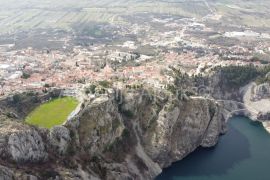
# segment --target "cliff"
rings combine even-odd
[[[182,159],[198,147],[211,147],[217,143],[219,135],[225,132],[226,126],[222,107],[213,101],[202,98],[190,98],[183,100],[176,99],[173,95],[167,92],[152,93],[152,91],[138,90],[130,92],[119,92],[84,101],[78,114],[71,119],[63,126],[58,126],[48,130],[26,125],[14,117],[10,118],[2,114],[0,130],[0,176],[7,180],[12,179],[94,179],[153,179],[161,172],[163,168],[168,167],[171,163]]]

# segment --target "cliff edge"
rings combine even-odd
[[[179,100],[169,93],[162,92],[153,94],[149,91],[140,90],[130,92],[112,93],[108,95],[104,95],[91,100],[85,100],[82,104],[79,113],[71,119],[67,121],[65,125],[55,127],[49,130],[27,125],[15,117],[11,118],[1,114],[0,153],[0,176],[7,180],[28,178],[35,179],[141,179],[153,179],[161,173],[162,169],[183,158],[200,146],[205,147],[214,146],[218,141],[219,135],[225,132],[226,126],[222,107],[214,101],[201,98],[188,98],[184,100]]]

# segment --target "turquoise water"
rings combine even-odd
[[[261,124],[257,122],[253,122],[246,118],[240,117],[236,117],[230,120],[228,133],[220,138],[218,145],[215,148],[205,149],[200,148],[181,161],[175,163],[170,167],[164,170],[163,173],[155,180],[270,180],[270,134],[265,130]]]

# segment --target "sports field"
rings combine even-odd
[[[77,106],[79,102],[74,98],[70,97],[63,97],[65,98],[60,98],[53,100],[41,105],[38,107],[31,113],[29,115],[26,119],[26,122],[33,125],[40,126],[38,127],[50,128],[56,125],[60,125],[64,123],[67,119],[69,115]]]

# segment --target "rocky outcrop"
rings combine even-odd
[[[202,147],[212,147],[216,145],[218,141],[219,135],[225,133],[227,129],[226,126],[226,119],[224,115],[221,111],[223,111],[219,108],[217,107],[213,107],[211,108],[216,108],[214,111],[215,113],[212,118],[212,119],[208,126],[201,144]]]
[[[167,167],[173,162],[180,160],[200,146],[207,147],[213,146],[217,143],[219,135],[225,131],[225,119],[221,111],[221,107],[215,102],[201,98],[192,98],[186,101],[182,101],[165,94],[154,95],[148,92],[134,92],[125,94],[121,102],[117,102],[114,97],[102,97],[95,100],[86,106],[84,111],[78,117],[80,124],[76,130],[80,139],[80,144],[88,155],[97,157],[101,156],[109,162],[104,163],[100,158],[101,166],[107,171],[107,176],[100,178],[107,179],[111,176],[115,177],[116,173],[118,179],[124,179],[128,177],[135,179],[152,179],[160,173],[163,168]]]
[[[220,72],[214,72],[210,77],[208,83],[212,85],[205,88],[209,89],[209,95],[212,97],[217,100],[232,100],[242,102],[242,99],[243,95],[241,93],[240,88],[233,87],[227,86],[224,83],[224,78],[222,73]]]
[[[6,128],[11,127],[12,131],[1,131],[0,138],[3,138],[3,146],[0,163],[6,166],[10,167],[10,171],[6,170],[5,172],[9,172],[16,171],[16,177],[22,177],[29,175],[41,179],[57,178],[70,179],[104,179],[108,180],[115,179],[136,179],[140,180],[154,179],[157,175],[161,173],[162,169],[170,165],[174,162],[182,159],[200,146],[205,147],[209,147],[213,146],[217,143],[219,135],[225,132],[226,128],[226,119],[223,114],[223,107],[214,101],[199,97],[187,98],[183,100],[177,98],[172,94],[166,91],[153,93],[153,91],[141,90],[135,91],[128,91],[115,94],[105,95],[98,97],[93,100],[84,100],[81,111],[79,112],[63,126],[57,126],[49,130],[30,127],[26,125],[19,125],[19,122],[10,121],[2,126]]]
[[[31,162],[38,162],[45,161],[47,158],[47,154],[45,151],[45,147],[41,137],[40,136],[35,130],[29,130],[27,131],[17,132],[13,133],[9,136],[8,141],[9,151],[11,155],[13,160],[20,163]]]
[[[8,168],[0,165],[0,179],[3,180],[14,180],[15,179],[14,176],[13,172]]]
[[[49,142],[53,149],[57,151],[57,152],[62,155],[67,153],[66,152],[69,146],[71,138],[70,137],[70,130],[63,126],[55,126],[50,130],[49,137]]]
[[[145,147],[147,152],[154,161],[158,163],[161,168],[167,167],[174,161],[180,160],[200,146],[212,146],[216,144],[220,133],[223,132],[223,127],[225,122],[222,121],[221,114],[218,105],[213,102],[203,99],[191,99],[186,102],[173,102],[175,103],[173,107],[170,107],[172,102],[168,101],[164,107],[160,111],[154,124],[152,128],[154,128],[152,132],[147,131],[142,139],[143,143],[147,146]]]
[[[265,112],[267,113],[259,113],[257,118],[259,119],[257,120],[265,121],[269,121],[270,119],[270,112]]]
[[[118,111],[118,107],[116,103],[112,101],[107,97],[101,97],[96,99],[86,107],[75,121],[79,121],[79,126],[77,130],[78,131],[80,143],[84,149],[86,151],[91,154],[101,151],[106,150],[107,146],[114,142],[116,139],[120,137],[124,129],[123,121],[122,117]]]
[[[270,87],[269,83],[264,83],[262,84],[261,84],[257,86],[255,86],[252,99],[254,101],[256,101],[267,98],[270,98]]]
[[[253,82],[244,87],[243,93],[243,102],[246,108],[249,113],[247,115],[250,119],[262,121],[269,121],[270,119],[270,115],[269,117],[270,111],[270,99],[268,93],[268,86],[270,86],[266,83],[261,84],[257,85],[257,84]]]

